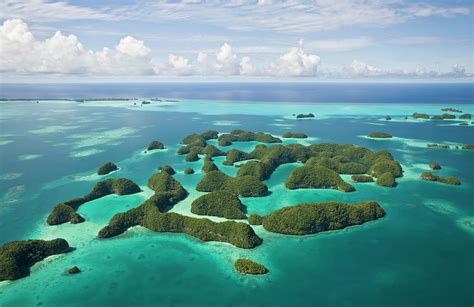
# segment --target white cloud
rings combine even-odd
[[[0,28],[0,44],[1,48],[0,59],[0,71],[5,72],[30,73],[86,74],[90,73],[97,74],[139,74],[149,74],[153,72],[150,60],[147,56],[150,50],[145,46],[143,42],[129,36],[122,39],[114,49],[105,48],[97,52],[86,50],[75,35],[63,35],[59,30],[50,38],[43,40],[37,40],[29,29],[26,23],[18,19],[11,19],[5,21]]]
[[[380,75],[384,72],[381,69],[374,67],[363,62],[357,60],[353,60],[353,62],[349,65],[351,66],[346,67],[345,72],[350,75],[353,76],[371,77]]]
[[[256,72],[256,70],[253,65],[252,65],[249,57],[243,57],[240,62],[240,74],[243,75],[254,75]]]
[[[316,55],[309,55],[305,53],[303,46],[303,42],[301,39],[299,47],[292,48],[286,53],[280,56],[278,60],[270,64],[267,71],[270,75],[281,77],[312,76],[316,75],[318,66],[320,63],[320,57]]]

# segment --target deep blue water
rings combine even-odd
[[[70,99],[95,98],[163,97],[185,99],[228,100],[239,101],[305,102],[342,103],[454,103],[462,104],[467,103],[474,103],[474,84],[424,84],[382,83],[359,83],[355,84],[345,83],[143,83],[132,83],[128,84],[0,84],[0,99]]]

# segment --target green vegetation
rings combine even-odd
[[[110,173],[110,172],[118,170],[118,168],[115,164],[111,162],[108,162],[98,168],[97,173],[99,175],[105,175]]]
[[[470,119],[472,118],[471,114],[467,113],[465,114],[463,114],[459,116],[459,119]]]
[[[308,136],[306,134],[302,133],[297,133],[287,132],[282,135],[283,138],[307,138]]]
[[[191,168],[186,168],[184,171],[185,174],[194,174],[195,171]]]
[[[228,134],[224,134],[220,135],[218,139],[219,141],[219,145],[224,146],[228,146],[232,144],[232,142],[242,142],[255,141],[265,143],[282,143],[281,139],[274,137],[270,134],[258,132],[256,133],[252,132],[248,132],[241,130],[237,129]]]
[[[311,188],[332,189],[337,189],[344,192],[350,192],[355,190],[353,186],[347,183],[340,177],[338,173],[326,167],[322,166],[305,165],[294,170],[285,182],[285,186],[289,189]]]
[[[395,178],[394,177],[392,173],[388,172],[387,172],[377,177],[376,184],[381,186],[388,187],[392,187],[396,186]]]
[[[437,176],[435,175],[430,172],[423,172],[420,177],[422,180],[433,181],[441,182],[441,183],[453,185],[461,185],[461,181],[456,177],[443,177]]]
[[[157,170],[159,170],[159,171],[168,173],[170,175],[174,175],[176,172],[172,167],[168,165],[163,165],[165,166],[157,166]]]
[[[385,120],[391,120],[392,119],[388,114],[386,117],[385,115]]]
[[[435,144],[427,144],[427,147],[430,148],[446,149],[450,149],[450,146],[449,145]]]
[[[312,113],[307,113],[309,114],[299,114],[295,117],[298,119],[309,118],[313,118],[316,116]]]
[[[268,273],[268,269],[264,266],[248,259],[239,259],[234,264],[235,268],[239,273],[244,275],[249,274],[256,275],[260,275]]]
[[[77,266],[73,266],[75,267],[70,267],[72,268],[68,269],[68,273],[71,274],[76,274],[81,272],[81,271]]]
[[[372,132],[368,134],[368,137],[373,138],[392,138],[392,135],[384,132]]]
[[[178,154],[182,155],[186,153],[186,161],[191,162],[199,160],[198,154],[204,154],[210,157],[221,156],[225,156],[226,153],[220,150],[216,147],[212,145],[207,145],[207,140],[212,139],[217,139],[218,135],[218,131],[210,130],[199,134],[192,134],[183,139],[181,143],[186,146],[184,146],[178,149]]]
[[[365,183],[374,182],[373,178],[371,176],[365,175],[353,175],[352,174],[351,179],[354,182],[361,183]]]
[[[83,217],[76,213],[79,206],[85,203],[105,196],[110,194],[125,195],[137,193],[142,190],[131,180],[124,178],[112,178],[103,181],[97,182],[91,192],[80,198],[72,199],[60,204],[56,205],[46,220],[49,225],[56,225],[68,222],[75,223],[80,223],[84,221]]]
[[[474,150],[474,144],[466,144],[461,148],[463,149],[470,150]]]
[[[217,223],[207,219],[202,219],[185,216],[175,213],[165,212],[171,206],[186,198],[187,192],[179,182],[166,173],[159,173],[151,176],[148,182],[148,186],[155,191],[155,194],[138,207],[125,212],[114,215],[107,226],[101,229],[98,235],[101,238],[108,238],[119,235],[132,226],[140,225],[156,232],[166,232],[185,233],[204,241],[214,241],[227,242],[241,248],[252,248],[261,244],[263,240],[258,237],[250,226],[245,223],[239,223],[232,221]]]
[[[441,169],[441,165],[438,163],[434,162],[430,164],[429,163],[429,167],[434,170],[438,170]]]
[[[155,150],[159,149],[157,150],[165,149],[165,148],[164,144],[159,141],[155,140],[156,141],[152,141],[147,148],[147,150]]]
[[[208,173],[212,171],[217,171],[218,169],[218,167],[216,165],[210,158],[206,157],[204,160],[204,163],[202,168],[201,169],[202,172],[204,173]]]
[[[243,176],[231,177],[220,171],[212,171],[207,173],[197,185],[195,190],[202,192],[211,192],[221,190],[225,190],[243,197],[253,197],[266,196],[268,193],[268,187],[255,177],[253,176]]]
[[[423,113],[416,113],[416,112],[412,114],[412,117],[416,119],[428,119],[431,117],[427,114]]]
[[[253,151],[249,153],[234,149],[229,150],[223,163],[226,165],[232,165],[236,162],[254,159],[245,163],[240,166],[237,176],[254,176],[261,180],[267,180],[278,166],[287,163],[304,162],[308,165],[325,167],[339,174],[367,174],[376,177],[380,174],[387,172],[391,172],[395,178],[402,176],[402,170],[400,164],[394,160],[392,155],[387,151],[374,152],[364,147],[357,147],[352,145],[326,144],[314,144],[307,146],[296,144],[267,146],[260,144],[255,147]]]
[[[367,201],[353,204],[348,204],[336,202],[310,203],[305,203],[280,209],[267,215],[263,221],[263,226],[267,231],[284,234],[297,235],[303,235],[312,234],[324,231],[342,229],[349,226],[358,225],[383,217],[386,213],[375,201]]]
[[[246,217],[244,211],[245,209],[238,196],[230,192],[222,190],[218,190],[201,196],[194,201],[193,202],[191,208],[191,212],[195,214],[222,217],[229,219],[242,219]]]
[[[55,239],[50,241],[40,240],[13,241],[5,244],[0,247],[0,281],[9,280],[15,280],[29,275],[31,266],[49,256],[68,252],[70,249],[68,242],[63,239]]]
[[[261,216],[257,214],[251,214],[248,218],[248,223],[251,225],[262,225],[264,218]]]
[[[455,115],[445,113],[441,115],[435,115],[431,117],[431,119],[436,120],[453,119],[457,118],[456,117]]]

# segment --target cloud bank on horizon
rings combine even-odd
[[[76,78],[95,76],[131,77],[168,76],[226,76],[290,78],[307,77],[326,79],[433,79],[446,78],[463,80],[473,78],[472,3],[459,1],[453,7],[450,2],[438,1],[434,4],[397,1],[357,0],[273,1],[269,0],[249,1],[124,1],[119,5],[82,1],[47,2],[43,0],[4,0],[0,5],[0,14],[3,24],[0,28],[0,73],[3,79],[40,76],[49,77],[65,76]]]

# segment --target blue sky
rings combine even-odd
[[[225,79],[272,80],[426,80],[464,82],[473,79],[473,1],[449,1],[355,0],[273,1],[269,0],[241,1],[85,1],[3,0],[0,6],[1,27],[0,32],[0,73],[3,82],[38,81],[124,80],[152,81],[157,80],[218,80]]]

